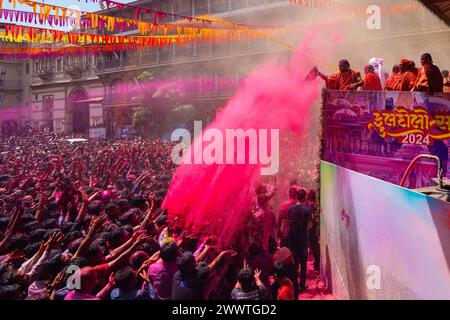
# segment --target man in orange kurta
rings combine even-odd
[[[422,67],[418,71],[418,75],[416,80],[414,86],[411,91],[434,92],[443,92],[443,88],[444,80],[441,73],[440,69],[435,65],[433,63],[432,57],[430,53],[426,53],[421,56],[421,61]]]
[[[388,91],[393,91],[398,82],[401,80],[400,73],[400,66],[398,65],[394,65],[392,70],[392,74],[387,78],[385,85],[385,90]]]
[[[363,80],[360,73],[355,71],[351,70],[348,60],[344,59],[339,61],[339,72],[333,75],[327,76],[317,71],[318,75],[326,82],[326,88],[330,90],[341,90],[345,91],[350,90],[356,90],[364,85],[364,81]]]
[[[364,79],[364,83],[363,90],[370,91],[383,91],[380,78],[379,77],[375,72],[374,67],[371,65],[366,65],[365,68],[365,72],[366,74]]]
[[[400,64],[400,81],[398,81],[394,87],[394,91],[411,91],[414,87],[414,85],[416,81],[416,74],[414,73],[412,60],[411,61],[407,59],[401,59]]]

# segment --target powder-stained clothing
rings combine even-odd
[[[448,77],[444,79],[444,93],[450,93],[450,77]]]
[[[289,230],[289,225],[286,219],[287,215],[288,208],[296,203],[296,200],[292,199],[289,199],[287,200],[281,204],[280,208],[279,219],[279,223],[280,225],[281,221],[283,222],[281,231],[282,235],[283,238],[288,236]]]
[[[263,300],[267,293],[266,294],[266,289],[264,285],[261,285],[254,290],[248,292],[244,292],[241,288],[234,288],[231,294],[231,299],[234,300],[239,300],[243,301],[248,300],[246,301],[257,300]]]
[[[264,209],[260,209],[255,213],[254,218],[254,226],[255,230],[258,234],[259,241],[261,241],[262,246],[264,249],[268,249],[269,243],[269,239],[274,236],[274,232],[276,229],[276,217],[273,211]]]
[[[341,90],[345,91],[350,90],[357,90],[357,88],[350,88],[350,85],[355,84],[361,81],[361,77],[360,73],[352,70],[347,71],[343,73],[339,72],[333,75],[327,77],[326,85],[327,89],[332,90]]]
[[[385,90],[388,91],[394,91],[396,86],[400,83],[402,77],[401,73],[396,73],[398,74],[393,74],[387,78],[385,85]]]
[[[287,214],[287,219],[290,226],[289,236],[290,242],[290,246],[287,246],[295,253],[299,248],[297,247],[307,247],[308,231],[308,225],[312,220],[312,210],[308,206],[298,203],[289,207]]]
[[[210,270],[208,266],[202,266],[198,265],[194,273],[187,278],[184,278],[178,270],[174,275],[172,283],[172,300],[204,300],[205,288],[209,280]]]
[[[364,85],[363,89],[369,91],[382,91],[383,89],[382,87],[380,78],[374,73],[370,72],[366,74],[364,81]]]
[[[394,91],[410,91],[413,89],[417,78],[415,73],[411,71],[406,71],[406,72],[400,74],[400,81],[397,82],[394,88]]]
[[[443,92],[443,86],[444,80],[441,72],[439,68],[432,64],[428,64],[418,69],[418,75],[413,88],[414,91],[433,92]]]
[[[295,293],[294,286],[292,282],[289,278],[283,278],[280,283],[275,286],[278,288],[277,293],[277,300],[288,300],[290,301],[295,300]]]
[[[177,271],[177,267],[175,262],[158,262],[151,265],[148,270],[148,274],[152,282],[153,288],[157,295],[159,300],[170,300],[172,295],[172,282],[174,275]]]

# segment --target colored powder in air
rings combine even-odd
[[[281,63],[272,61],[261,66],[251,73],[237,93],[217,116],[215,120],[207,129],[216,129],[221,131],[225,137],[225,129],[256,129],[254,130],[267,129],[270,138],[270,129],[278,129],[280,138],[279,148],[280,170],[277,176],[277,184],[283,187],[292,176],[292,172],[299,161],[299,149],[304,140],[310,121],[310,112],[320,96],[320,80],[306,81],[305,77],[314,65],[308,58],[312,55],[303,55],[304,48],[295,51],[290,61]],[[176,170],[163,205],[169,211],[169,218],[182,217],[188,228],[195,232],[204,232],[218,235],[222,246],[230,244],[248,213],[255,195],[255,187],[261,179],[261,164],[182,164]],[[196,149],[195,144],[199,141],[197,137],[190,149]],[[204,149],[211,142],[203,142]]]

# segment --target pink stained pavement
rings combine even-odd
[[[298,299],[301,300],[336,300],[326,289],[324,283],[320,279],[320,271],[314,271],[313,266],[313,259],[311,255],[308,258],[307,271],[308,269],[307,276],[307,283],[308,289],[300,293]]]

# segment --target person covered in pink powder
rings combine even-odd
[[[272,187],[269,191],[265,185],[261,185],[256,188],[257,198],[256,196],[257,205],[257,209],[254,213],[252,219],[251,226],[250,243],[255,242],[260,244],[263,249],[268,250],[269,244],[269,239],[275,239],[276,234],[275,234],[277,225],[276,220],[275,214],[269,205],[269,202],[274,195],[276,191],[276,187]]]
[[[308,233],[311,227],[312,211],[306,202],[307,194],[305,190],[299,190],[297,193],[297,202],[288,208],[287,215],[287,219],[290,226],[289,230],[287,247],[290,249],[294,257],[294,262],[296,271],[300,265],[300,284],[299,282],[300,291],[307,289],[306,283],[308,248]]]
[[[280,238],[281,242],[281,246],[284,247],[287,245],[287,239],[289,232],[289,224],[287,220],[286,219],[287,212],[289,207],[293,205],[297,202],[297,194],[298,190],[296,186],[291,186],[288,191],[288,200],[285,201],[281,204],[279,212],[278,225],[278,237]]]

